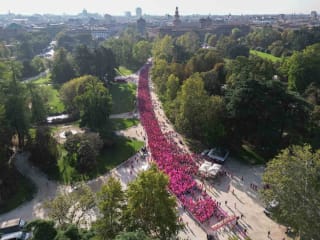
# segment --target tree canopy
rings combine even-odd
[[[126,212],[125,214],[126,218],[129,222],[129,229],[141,229],[149,235],[157,237],[160,239],[169,239],[177,234],[180,228],[178,221],[178,214],[176,208],[176,201],[168,192],[167,188],[168,182],[168,177],[163,173],[159,171],[155,165],[152,165],[149,170],[140,173],[136,179],[128,185],[127,195],[128,199]]]
[[[268,163],[263,178],[264,183],[269,186],[263,190],[263,196],[266,202],[274,200],[278,201],[279,205],[274,214],[278,218],[287,225],[292,227],[300,232],[302,239],[317,239],[319,234],[320,222],[319,205],[320,207],[320,184],[319,180],[320,176],[320,150],[313,151],[309,145],[299,146],[295,145],[283,150],[272,160]]]

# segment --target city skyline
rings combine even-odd
[[[106,0],[102,2],[101,0],[70,0],[66,1],[58,0],[54,1],[42,0],[30,0],[26,1],[20,0],[1,0],[0,10],[0,14],[4,14],[10,12],[18,14],[26,14],[28,15],[37,13],[44,14],[48,13],[55,14],[76,14],[80,12],[84,9],[91,13],[98,13],[103,14],[107,13],[113,15],[124,15],[125,12],[130,11],[134,16],[136,7],[142,8],[142,14],[155,15],[163,15],[168,14],[173,15],[176,6],[178,6],[181,15],[201,14],[202,15],[223,15],[231,13],[235,15],[246,14],[279,14],[281,13],[288,14],[297,13],[295,14],[303,13],[308,14],[313,10],[320,11],[320,0],[314,0],[285,0],[280,1],[272,0],[267,1],[247,0],[240,1],[236,0],[226,0],[222,1],[214,0],[198,0],[195,5],[194,2],[189,2],[180,0],[176,1],[164,0],[160,1],[152,0],[133,0],[129,1],[121,0],[116,1]]]

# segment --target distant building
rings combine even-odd
[[[110,35],[110,32],[108,28],[102,27],[94,27],[90,29],[91,31],[91,35],[94,40],[103,39],[103,40],[107,39]]]
[[[130,18],[131,16],[131,12],[130,11],[126,11],[125,13],[125,17]]]
[[[311,16],[311,20],[317,20],[317,12],[315,11],[311,11],[310,16]]]
[[[178,26],[182,23],[181,22],[179,14],[178,7],[176,7],[174,18],[173,23],[174,26]]]
[[[146,26],[146,22],[141,16],[137,21],[137,29],[138,31],[142,36],[145,32]]]
[[[136,16],[137,18],[141,18],[142,16],[142,10],[139,6],[137,9],[136,7]]]
[[[113,20],[111,15],[109,14],[105,14],[104,17],[105,22],[108,24],[112,23]]]
[[[200,27],[203,28],[207,28],[211,26],[212,24],[212,19],[209,17],[205,18],[201,18],[199,21],[200,23]]]

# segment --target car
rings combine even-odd
[[[220,147],[216,147],[211,149],[210,150],[207,154],[208,157],[216,162],[221,164],[225,162],[228,157],[230,153],[227,149]]]
[[[276,209],[278,207],[279,203],[278,201],[274,199],[275,200],[270,201],[264,210],[264,212],[267,216],[271,216],[275,208]]]
[[[26,222],[20,218],[16,218],[18,219],[13,219],[5,221],[0,223],[0,234],[6,234],[16,232],[22,231],[23,227],[25,226]]]
[[[17,232],[16,232],[5,234],[1,236],[0,240],[26,240],[31,239],[31,234],[27,232],[19,231]]]

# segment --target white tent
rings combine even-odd
[[[213,165],[209,167],[208,171],[208,175],[212,177],[214,177],[218,174],[221,169],[222,165],[218,164],[216,164],[214,163]]]
[[[209,169],[212,165],[212,163],[207,161],[205,161],[199,168],[199,172],[207,174]]]
[[[220,171],[222,167],[222,165],[205,161],[199,168],[199,172],[206,175],[206,177],[215,177]]]

